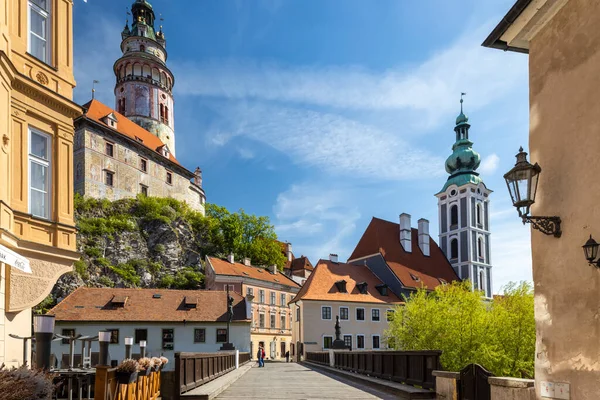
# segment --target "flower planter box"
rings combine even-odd
[[[119,384],[128,384],[132,383],[136,381],[138,376],[138,372],[131,373],[123,372],[116,372],[116,377]]]

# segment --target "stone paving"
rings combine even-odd
[[[296,363],[271,362],[266,364],[264,368],[259,368],[255,365],[227,389],[220,394],[216,399],[289,399],[294,400],[307,399],[397,399],[395,396],[369,388],[363,386],[327,373],[320,372]]]

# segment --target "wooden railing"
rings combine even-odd
[[[439,359],[442,351],[335,351],[334,356],[334,367],[344,370],[421,387],[428,389],[435,389],[435,378],[431,372],[441,369]],[[307,354],[306,361],[329,365],[329,352],[313,352]]]
[[[147,375],[139,375],[134,383],[122,384],[118,383],[116,376],[116,368],[104,366],[96,366],[95,391],[94,400],[156,400],[160,397],[161,375],[161,371],[154,371]]]
[[[175,353],[175,385],[176,399],[180,395],[217,378],[235,369],[235,352],[201,353],[182,353]],[[250,360],[250,353],[239,353],[239,366]]]

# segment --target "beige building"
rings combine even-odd
[[[329,260],[320,260],[309,278],[291,303],[294,319],[292,333],[298,351],[295,357],[302,356],[307,352],[330,349],[335,339],[335,323],[338,315],[341,329],[341,338],[349,348],[356,350],[375,350],[388,348],[384,339],[384,332],[388,327],[388,313],[393,311],[394,306],[402,302],[366,265],[354,265],[337,262],[337,256],[332,255]]]
[[[600,165],[598,161],[600,114],[600,72],[600,3],[596,0],[549,0],[545,1],[519,0],[484,42],[484,46],[529,54],[530,116],[529,144],[530,162],[541,167],[537,196],[531,210],[532,216],[557,216],[561,218],[562,235],[558,238],[532,229],[531,235],[537,340],[535,362],[536,398],[559,398],[557,387],[570,392],[562,397],[577,400],[600,399],[600,267],[588,263],[581,248],[591,236],[600,239],[600,208],[597,203],[600,190]],[[521,143],[514,143],[516,151]]]
[[[32,307],[40,303],[49,293],[59,277],[72,269],[72,263],[80,257],[75,251],[75,229],[73,217],[73,119],[81,114],[81,108],[71,101],[74,86],[73,59],[72,0],[3,0],[0,9],[0,268],[0,362],[10,367],[23,364],[23,341],[10,338],[9,334],[29,337],[32,333]]]
[[[275,266],[266,269],[251,265],[250,259],[246,258],[243,263],[235,262],[234,256],[230,255],[227,260],[206,256],[206,272],[205,285],[208,290],[231,290],[246,296],[247,301],[253,296],[251,303],[252,317],[250,350],[253,358],[260,344],[264,347],[267,359],[283,359],[289,350],[291,356],[295,351],[292,339],[292,315],[289,303],[300,290],[300,286],[286,275],[279,272]]]

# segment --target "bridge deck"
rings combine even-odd
[[[245,374],[217,397],[217,399],[350,399],[393,399],[398,398],[389,394],[365,387],[347,380],[294,363],[271,362],[262,369],[254,366]]]

